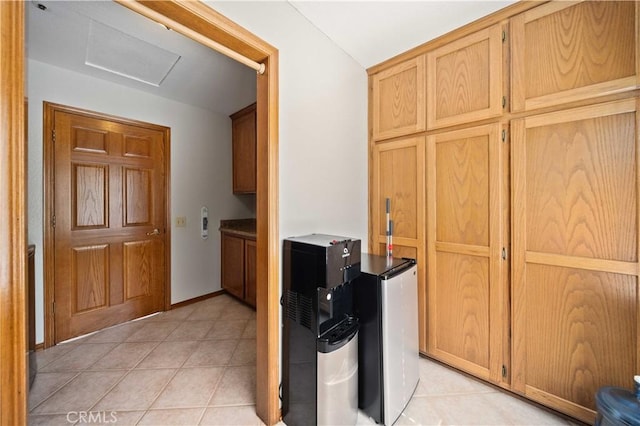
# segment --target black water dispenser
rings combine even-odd
[[[352,280],[360,274],[361,240],[338,236],[318,234],[285,239],[283,250],[283,273],[282,376],[282,410],[284,422],[289,426],[314,424],[325,425],[356,425],[358,408],[358,321],[353,314],[353,288]]]

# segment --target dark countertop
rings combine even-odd
[[[232,219],[230,220],[221,220],[219,230],[226,233],[235,234],[242,237],[256,239],[256,219]]]

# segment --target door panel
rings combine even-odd
[[[418,272],[419,336],[421,351],[426,352],[426,272],[424,211],[425,153],[425,138],[421,136],[407,138],[375,144],[372,151],[370,199],[371,237],[369,248],[373,254],[386,255],[386,198],[390,199],[390,218],[393,222],[393,256],[413,258],[417,260]]]
[[[108,245],[99,245],[97,246],[77,247],[73,248],[72,259],[72,294],[75,296],[72,313],[80,313],[107,305],[108,295],[109,269],[109,264]]]
[[[76,230],[91,228],[102,228],[107,226],[107,221],[108,213],[107,209],[108,179],[108,165],[73,164],[72,201],[72,214],[74,218],[73,229]]]
[[[371,103],[371,108],[373,116],[373,140],[379,140],[416,133],[425,130],[425,56],[419,56],[370,76],[370,80],[372,88]]]
[[[503,69],[502,26],[497,24],[490,27],[444,45],[427,53],[427,115],[427,128],[432,129],[466,123],[498,116],[503,112],[502,98],[503,94]]]
[[[574,101],[636,88],[638,83],[638,34],[637,27],[639,3],[630,1],[587,1],[583,2],[551,2],[511,18],[512,98],[512,111],[528,110]]]
[[[55,226],[55,282],[54,287],[55,309],[55,342],[61,341],[164,309],[165,277],[165,227],[166,215],[165,192],[165,129],[158,126],[129,124],[110,117],[101,117],[97,114],[54,110],[54,140],[55,172],[54,196]]]
[[[483,378],[498,383],[505,381],[502,366],[508,365],[504,349],[504,337],[508,322],[505,307],[508,299],[507,264],[501,257],[501,250],[504,245],[504,171],[500,133],[501,125],[497,123],[427,137],[427,244],[428,268],[427,290],[429,295],[428,324],[428,352],[431,356]]]
[[[637,103],[635,98],[513,120],[513,142],[514,226],[513,245],[513,389],[541,402],[557,408],[589,423],[595,419],[595,394],[599,387],[606,385],[628,387],[629,380],[640,368],[638,353],[640,316],[638,309],[638,201],[639,179],[638,174]]]
[[[595,391],[602,386],[616,386],[627,388],[631,377],[636,373],[636,354],[628,344],[636,340],[637,310],[637,278],[633,276],[532,264],[527,266],[526,281],[537,285],[525,288],[528,305],[526,365],[527,392],[535,391],[547,393],[586,407],[595,407]]]

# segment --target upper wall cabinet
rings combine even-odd
[[[637,2],[617,1],[599,1],[595,2],[552,2],[513,17],[511,21],[512,93],[512,111],[528,110],[596,97],[636,88],[638,84],[638,31],[636,27],[639,6]]]
[[[445,127],[499,116],[503,110],[503,75],[502,25],[496,24],[427,53],[427,125],[429,129]]]
[[[230,116],[232,120],[232,142],[233,194],[256,194],[256,169],[257,147],[256,142],[257,138],[256,131],[256,104],[254,103],[235,113]]]
[[[424,56],[419,56],[376,74],[372,76],[372,100],[371,111],[373,118],[373,140],[379,140],[425,131],[425,73]]]

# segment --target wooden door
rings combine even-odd
[[[256,139],[256,105],[255,103],[229,116],[232,120],[232,155],[233,177],[233,193],[237,194],[256,193],[256,154],[257,150]]]
[[[509,365],[505,349],[508,333],[508,298],[507,263],[502,257],[502,250],[505,245],[503,180],[505,171],[500,123],[433,135],[427,138],[427,201],[428,313],[428,353],[435,358],[480,377],[498,383],[504,380],[502,370]]]
[[[427,53],[427,125],[429,129],[437,128],[466,123],[499,116],[503,110],[503,85],[502,70],[503,66],[502,25],[497,24],[445,45]]]
[[[239,299],[244,299],[245,295],[244,288],[245,251],[243,238],[222,233],[222,246],[221,250],[222,260],[221,264],[222,288]]]
[[[413,258],[417,260],[418,270],[418,291],[420,350],[426,351],[426,315],[425,274],[426,268],[424,230],[425,230],[424,209],[424,159],[425,137],[414,137],[389,142],[374,144],[371,173],[372,181],[370,200],[370,252],[379,255],[386,255],[386,199],[390,200],[390,217],[393,222],[393,256]]]
[[[166,198],[165,147],[168,129],[157,126],[125,123],[116,119],[78,111],[60,109],[56,107],[53,112],[54,166],[54,242],[55,252],[54,293],[55,343],[164,309],[166,275],[165,260]]]
[[[245,295],[245,301],[254,307],[256,306],[256,254],[257,246],[255,240],[245,239],[245,269],[244,273]]]
[[[372,89],[370,109],[373,117],[373,139],[378,140],[407,135],[425,130],[425,56],[419,56],[375,74],[370,78]]]
[[[636,99],[596,105],[514,120],[512,124],[513,166],[513,389],[535,400],[558,409],[589,423],[593,423],[596,391],[602,386],[630,387],[633,377],[640,369],[638,354],[640,328],[638,278],[638,225],[639,221],[638,192],[640,188],[638,170],[638,116]]]
[[[547,3],[511,18],[512,98],[512,111],[528,110],[601,96],[638,87],[639,47],[638,16],[640,3],[631,1],[601,1],[567,2],[560,1]]]

